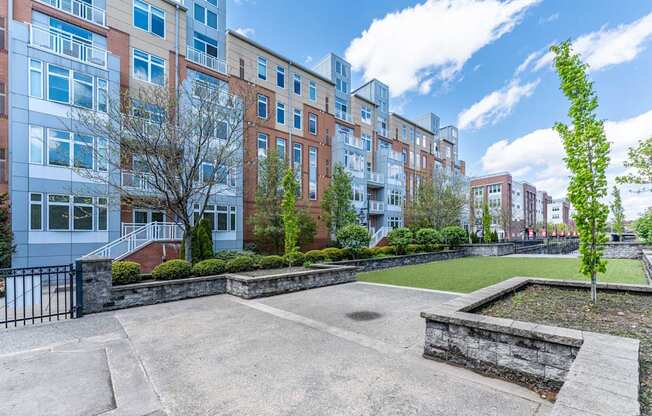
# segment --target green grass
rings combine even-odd
[[[551,278],[552,279],[589,280],[578,272],[578,259],[548,258],[471,257],[362,273],[358,275],[358,280],[368,282],[467,293],[497,283],[515,276]],[[609,259],[607,266],[607,272],[598,276],[598,282],[642,284],[647,284],[641,262],[637,260]]]

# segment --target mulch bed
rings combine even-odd
[[[652,295],[618,292],[598,291],[598,302],[595,306],[590,303],[590,294],[588,290],[558,288],[541,285],[532,285],[474,312],[491,316],[602,333],[640,339],[640,395],[641,411],[643,415],[652,415]]]

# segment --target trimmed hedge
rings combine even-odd
[[[308,262],[313,263],[317,263],[321,262],[325,260],[325,256],[322,251],[318,250],[312,250],[305,253],[305,261]]]
[[[256,265],[254,259],[250,256],[245,255],[241,255],[230,260],[226,264],[226,270],[231,273],[247,271],[254,269]]]
[[[121,285],[135,283],[141,282],[142,278],[140,274],[140,264],[135,262],[129,261],[116,261],[112,263],[112,282],[117,285]]]
[[[192,267],[191,263],[185,260],[178,260],[170,260],[163,263],[156,267],[152,272],[152,277],[157,280],[163,280],[182,279],[190,277],[192,274]]]
[[[283,258],[285,264],[289,266],[295,267],[299,265],[303,265],[305,261],[305,256],[303,253],[299,252],[294,252],[296,253],[285,255]]]
[[[418,244],[425,245],[429,245],[442,244],[443,240],[441,233],[435,229],[431,228],[422,228],[415,233],[415,239]]]
[[[321,250],[321,251],[325,258],[330,260],[335,261],[343,259],[345,254],[342,250],[338,248],[331,247]]]
[[[449,226],[442,229],[441,232],[445,244],[446,244],[450,247],[457,247],[464,243],[466,239],[467,234],[465,230],[458,226]]]
[[[274,269],[281,268],[285,266],[285,261],[283,257],[276,255],[266,256],[261,258],[259,262],[259,267],[262,269]]]
[[[390,243],[395,249],[396,254],[405,254],[409,245],[412,244],[413,236],[412,232],[409,228],[403,227],[401,228],[396,228],[390,231],[387,237]]]
[[[224,273],[226,269],[226,263],[224,260],[216,259],[208,259],[199,262],[194,265],[192,271],[195,276],[209,276],[218,275]]]

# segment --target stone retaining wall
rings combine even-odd
[[[609,242],[604,245],[604,258],[625,259],[637,259],[641,258],[643,251],[644,246],[642,243],[634,242]]]
[[[467,256],[465,250],[461,249],[459,250],[448,250],[436,252],[424,253],[419,253],[407,255],[369,258],[370,259],[347,260],[329,263],[333,265],[352,266],[357,267],[359,271],[369,271],[409,265],[420,264],[437,261],[448,260]]]
[[[470,313],[482,306],[531,284],[584,288],[588,288],[588,283],[530,278],[513,278],[500,283],[457,298],[440,305],[431,312],[422,312],[421,316],[426,319],[424,357],[450,362],[513,381],[560,389],[551,415],[558,416],[599,414],[605,416],[640,415],[640,408],[638,400],[639,376],[639,340],[494,317]],[[598,284],[599,289],[652,293],[652,287],[631,285]]]
[[[554,241],[554,240],[544,244],[516,247],[515,252],[517,254],[566,254],[574,251],[579,248],[579,240],[570,240]]]
[[[652,285],[652,251],[647,251],[647,250],[643,252],[642,259],[644,270],[645,273],[648,281],[648,284]]]
[[[502,256],[516,253],[515,252],[515,243],[492,243],[490,244],[468,244],[463,246],[466,252],[466,256]]]

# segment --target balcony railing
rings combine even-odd
[[[352,115],[350,113],[342,111],[341,109],[336,109],[335,113],[335,117],[341,120],[351,123],[353,122],[352,117]]]
[[[369,200],[369,209],[370,213],[383,213],[384,211],[384,202],[381,201]]]
[[[107,63],[107,51],[89,44],[73,39],[71,34],[52,28],[48,28],[34,25],[30,25],[30,45],[53,52],[53,53],[80,61],[89,64],[105,68]]]
[[[405,183],[405,176],[403,175],[400,175],[396,176],[388,176],[387,179],[387,184],[392,185],[399,186],[403,186]]]
[[[384,178],[385,178],[383,174],[375,172],[368,172],[368,180],[375,183],[382,184],[384,183]]]
[[[223,74],[227,74],[227,67],[226,62],[216,57],[207,54],[191,47],[187,45],[186,57],[189,61],[193,62]]]
[[[105,10],[78,0],[39,0],[43,3],[49,5],[62,11],[92,23],[103,26],[106,26],[106,12]]]
[[[153,182],[153,175],[146,173],[137,173],[129,171],[121,171],[121,185],[126,188],[130,188],[139,190],[152,192],[156,190],[152,184]]]
[[[363,145],[361,139],[357,137],[355,137],[351,135],[341,135],[339,136],[344,138],[343,139],[344,143],[348,145],[356,148],[361,150],[363,149]]]
[[[403,157],[402,153],[392,150],[388,150],[388,157],[391,159],[401,162],[403,162]]]

